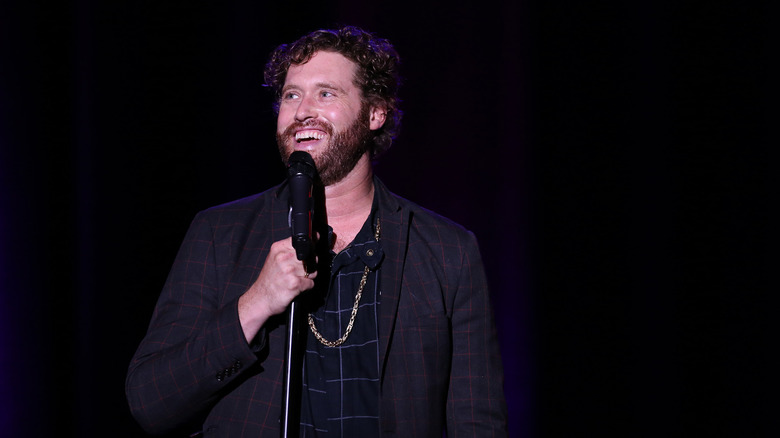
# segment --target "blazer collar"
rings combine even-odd
[[[396,321],[404,269],[408,247],[408,235],[410,223],[409,212],[404,210],[396,198],[377,177],[374,177],[375,192],[379,203],[379,214],[382,230],[381,234],[382,246],[385,253],[385,259],[380,270],[380,282],[382,294],[381,298],[379,328],[380,380],[384,379],[384,374],[388,350],[391,343]]]

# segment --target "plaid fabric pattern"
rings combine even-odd
[[[325,346],[309,331],[304,364],[304,387],[301,420],[301,437],[359,437],[379,436],[379,368],[378,329],[379,296],[377,271],[383,255],[380,244],[374,238],[373,215],[366,222],[352,244],[333,258],[330,288],[325,297],[325,304],[312,314],[318,330],[328,340],[338,340],[346,331],[352,311],[356,294],[366,266],[370,269],[360,302],[352,331],[344,344],[336,347]]]
[[[154,433],[178,430],[187,434],[201,430],[204,437],[278,437],[285,335],[284,314],[269,321],[251,345],[246,343],[238,320],[237,301],[259,275],[272,242],[290,237],[287,221],[288,203],[286,191],[270,191],[198,213],[186,235],[157,304],[148,330],[130,364],[125,388],[132,413],[141,426]],[[390,193],[379,180],[375,180],[384,255],[379,275],[382,291],[379,318],[380,437],[439,437],[445,430],[448,437],[506,437],[506,410],[503,395],[503,376],[486,281],[475,236],[459,226]]]

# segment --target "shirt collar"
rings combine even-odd
[[[359,259],[372,270],[376,269],[379,265],[384,257],[381,242],[381,235],[379,240],[375,239],[378,214],[378,207],[377,196],[375,194],[371,213],[361,229],[356,236],[352,243],[334,258],[334,267],[348,265]],[[329,235],[332,239],[332,229],[329,229]]]

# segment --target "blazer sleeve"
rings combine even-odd
[[[251,346],[246,343],[238,317],[237,298],[223,297],[221,287],[225,262],[216,260],[214,232],[207,212],[201,212],[194,219],[181,246],[157,304],[148,330],[130,364],[126,381],[126,394],[132,414],[144,429],[152,433],[160,433],[172,430],[195,419],[224,394],[233,379],[258,360]]]
[[[469,231],[464,244],[460,274],[452,301],[451,329],[452,343],[452,361],[446,411],[448,437],[506,437],[507,416],[503,388],[503,370],[485,272],[476,239]]]

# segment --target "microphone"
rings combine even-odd
[[[292,244],[296,252],[297,259],[303,261],[312,260],[314,253],[312,230],[312,223],[314,203],[312,198],[313,188],[313,182],[316,178],[317,172],[313,158],[305,151],[294,151],[288,161],[288,182],[290,189],[290,204],[291,208],[290,221],[292,240]]]

